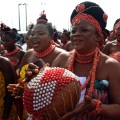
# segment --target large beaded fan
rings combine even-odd
[[[71,72],[63,68],[55,68],[43,67],[40,71],[37,76],[31,79],[32,80],[28,82],[24,90],[24,94],[23,99],[25,109],[27,112],[29,117],[27,118],[30,120],[36,120],[34,119],[41,120],[55,120],[61,118],[64,114],[73,110],[77,104],[79,100],[80,96],[81,89],[80,88],[80,83],[81,82],[77,81],[77,77]]]

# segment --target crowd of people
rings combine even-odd
[[[24,104],[24,97],[31,100],[31,96],[32,97],[40,101],[36,98],[43,99],[38,97],[40,92],[47,92],[47,84],[52,81],[50,77],[54,74],[53,78],[57,79],[57,75],[60,73],[59,70],[66,70],[71,71],[68,76],[75,75],[77,80],[80,84],[80,95],[79,101],[74,108],[67,111],[60,117],[58,110],[56,106],[63,107],[60,103],[59,99],[55,98],[58,100],[53,108],[57,115],[58,120],[120,120],[120,96],[119,92],[120,88],[120,25],[120,18],[117,19],[114,24],[112,30],[106,30],[107,21],[108,17],[109,17],[99,5],[92,2],[86,1],[77,5],[71,14],[70,20],[71,22],[71,32],[64,29],[61,33],[56,30],[48,20],[44,11],[42,12],[40,17],[36,20],[36,24],[31,24],[28,29],[27,33],[24,37],[24,41],[26,45],[26,49],[24,51],[22,46],[18,42],[23,44],[23,38],[18,37],[18,34],[15,28],[11,28],[1,22],[0,29],[1,44],[0,51],[0,62],[1,60],[0,69],[0,120],[45,120],[50,119],[51,114],[52,116],[56,115],[52,113],[45,112],[41,109],[49,107],[47,104],[42,108],[33,109],[36,106],[30,107],[33,112],[29,113],[29,109],[25,109],[28,103],[32,106],[34,102],[30,104],[26,100]],[[46,86],[44,91],[37,89],[37,83],[29,83],[33,78],[39,74],[41,72],[40,76],[44,78],[45,76],[45,82]],[[67,78],[69,82],[66,85],[66,81],[60,80],[64,82],[59,84],[62,86],[60,90],[56,88],[58,92],[64,93],[62,97],[64,105],[68,98],[63,96],[69,94],[63,92],[64,87],[70,90],[71,94],[75,93],[71,90],[71,86],[67,86],[72,80]],[[44,75],[41,71],[43,67],[43,62],[45,66],[49,67],[53,73]],[[38,94],[34,95],[30,91],[34,89],[34,85],[30,85],[30,84],[35,84]],[[57,97],[57,92],[55,92],[53,97]],[[76,98],[72,98],[73,104]],[[56,67],[61,69],[56,70]],[[67,76],[67,73],[62,76]],[[51,102],[55,101],[53,98]],[[67,104],[70,104],[69,100]],[[42,85],[41,81],[39,84]],[[26,91],[26,86],[28,87]]]

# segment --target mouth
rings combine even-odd
[[[75,44],[79,44],[84,41],[79,39],[74,39],[73,42]]]
[[[40,43],[33,43],[33,47],[36,48],[40,46]]]

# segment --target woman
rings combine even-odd
[[[1,54],[3,54],[1,55],[9,59],[13,66],[16,74],[15,73],[16,78],[17,79],[13,82],[18,83],[19,74],[18,70],[19,72],[20,65],[25,52],[22,50],[15,44],[16,40],[16,33],[10,29],[11,30],[7,31],[3,29],[4,33],[3,31],[2,38],[2,43],[5,49]],[[20,100],[16,99],[18,100],[14,100],[14,102],[16,106],[17,112],[18,110],[18,116],[20,112],[19,113],[20,109],[19,111],[21,100],[19,99]]]
[[[32,45],[33,49],[28,50],[25,54],[22,61],[21,66],[20,75],[20,79],[22,79],[22,81],[25,77],[25,71],[27,68],[29,63],[33,63],[39,59],[41,58],[44,62],[50,66],[51,66],[55,58],[62,52],[63,52],[65,51],[61,49],[52,45],[51,41],[52,41],[51,39],[53,34],[53,30],[51,24],[47,22],[47,20],[46,16],[43,11],[43,13],[40,18],[37,19],[37,23],[36,24],[33,28],[31,32],[31,36],[30,34],[29,39],[32,43]],[[11,83],[8,87],[9,91],[13,91],[13,88],[17,86],[17,84],[15,85],[11,85]],[[14,93],[13,94],[14,96]]]
[[[2,30],[5,32],[3,32],[1,40],[2,40],[2,43],[5,49],[1,54],[3,56],[8,58],[8,60],[9,58],[11,62],[14,67],[15,70],[18,75],[18,71],[23,57],[25,52],[22,50],[17,46],[16,47],[15,41],[16,43],[16,36],[15,32],[11,31],[13,30],[6,31]]]
[[[12,94],[8,92],[7,87],[8,84],[14,84],[15,82],[15,77],[14,70],[9,60],[8,59],[1,56],[0,57],[0,64],[1,62],[0,67],[0,120],[17,120],[16,115],[16,110],[14,106],[13,105],[14,98],[10,95]]]
[[[32,43],[33,49],[30,50],[26,52],[26,53],[21,64],[21,67],[25,65],[26,64],[33,62],[34,62],[40,58],[42,58],[44,62],[49,64],[51,66],[54,60],[58,55],[59,54],[64,51],[62,49],[58,48],[51,44],[51,39],[53,34],[53,30],[51,24],[47,23],[47,19],[45,14],[43,13],[40,18],[37,19],[37,23],[33,28],[31,32],[31,34],[29,38],[30,39]]]
[[[114,31],[112,31],[114,30],[110,31],[110,33],[105,42],[107,43],[105,44],[108,44],[112,42],[116,42],[116,37]]]
[[[107,16],[99,5],[96,4],[91,2],[84,2],[80,4],[73,10],[71,17],[72,28],[71,33],[71,39],[73,46],[75,50],[73,52],[65,54],[64,53],[59,55],[54,62],[53,65],[54,66],[62,67],[67,68],[72,71],[78,76],[81,82],[82,86],[82,92],[83,98],[86,94],[90,97],[87,97],[89,102],[85,103],[86,99],[86,96],[84,100],[79,99],[81,104],[76,108],[76,109],[64,117],[65,119],[69,116],[75,116],[72,118],[76,120],[81,119],[90,119],[94,120],[98,119],[102,120],[107,119],[120,119],[120,95],[118,91],[120,90],[120,74],[119,76],[120,67],[119,63],[115,60],[105,55],[99,51],[96,47],[96,41],[103,36],[102,31],[104,31],[106,24]],[[86,104],[83,108],[82,112],[80,112],[81,110],[81,105],[83,105]],[[62,59],[62,63],[60,62]]]
[[[31,33],[31,31],[34,26],[35,25],[31,23],[28,28],[28,31],[26,35],[25,36],[25,42],[27,42],[23,44],[22,47],[25,51],[30,50],[28,49],[32,49],[32,44],[30,40],[29,41],[29,37]]]
[[[103,51],[103,54],[104,52],[107,56],[108,55],[113,58],[120,62],[120,19],[117,19],[114,25],[114,33],[116,37],[116,42],[112,42],[106,45]]]
[[[62,45],[62,48],[65,49],[65,47],[69,40],[70,39],[70,35],[68,31],[64,30],[60,37]]]
[[[74,49],[72,45],[71,41],[68,41],[64,48],[66,51],[70,51]]]

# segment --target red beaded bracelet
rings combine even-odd
[[[96,103],[96,107],[93,111],[89,112],[89,114],[90,116],[94,116],[98,114],[100,114],[101,110],[101,101],[99,100],[94,99],[92,100]]]

